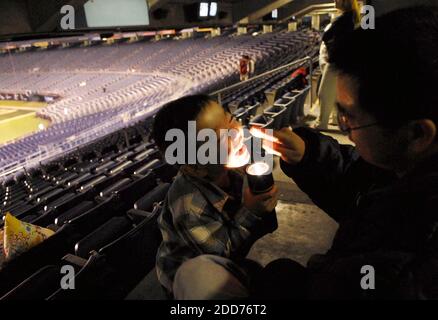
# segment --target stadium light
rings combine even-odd
[[[199,11],[199,16],[202,17],[207,17],[209,14],[209,3],[205,2],[201,2],[200,4]]]
[[[217,15],[217,11],[218,7],[217,2],[211,2],[210,5],[209,15],[212,17],[216,16]]]

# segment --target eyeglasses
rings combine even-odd
[[[377,122],[361,126],[353,127],[352,128],[349,124],[348,116],[344,113],[346,112],[341,111],[339,107],[338,106],[337,115],[338,125],[340,130],[345,133],[350,133],[353,131],[359,130],[379,125],[379,123]]]

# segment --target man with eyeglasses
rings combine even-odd
[[[356,147],[339,144],[336,140],[308,128],[291,129],[286,127],[266,139],[275,140],[274,152],[281,156],[281,169],[321,208],[340,224],[330,250],[326,254],[312,257],[305,268],[290,260],[277,260],[267,266],[256,283],[256,296],[268,298],[377,299],[438,299],[438,34],[438,9],[434,7],[415,7],[392,12],[377,19],[375,30],[358,30],[338,44],[331,59],[338,72],[337,99],[339,127],[354,143]]]

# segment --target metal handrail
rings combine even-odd
[[[306,62],[308,62],[310,66],[309,70],[310,78],[312,78],[313,74],[313,58],[309,56],[305,57],[297,60],[282,66],[276,68],[261,74],[249,79],[232,85],[222,89],[216,91],[210,94],[210,96],[218,96],[218,100],[221,101],[221,96],[219,96],[223,93],[247,84],[251,82],[277,72],[291,67],[292,66]],[[311,90],[312,88],[312,82],[310,81]],[[312,95],[310,99],[313,99]]]

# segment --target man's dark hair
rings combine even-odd
[[[164,155],[167,148],[172,142],[170,141],[165,141],[166,132],[171,129],[179,129],[183,131],[187,139],[188,136],[188,121],[195,121],[200,112],[208,105],[215,100],[206,95],[191,95],[173,101],[163,106],[155,116],[154,122],[152,128],[152,136],[161,153]],[[186,147],[187,145],[187,140],[186,141]]]
[[[428,7],[424,6],[401,9],[387,14],[376,19],[375,29],[358,29],[335,45],[330,61],[340,73],[351,76],[358,81],[358,97],[360,107],[376,117],[382,124],[390,127],[400,125],[410,120],[428,118],[438,123],[438,7]]]

